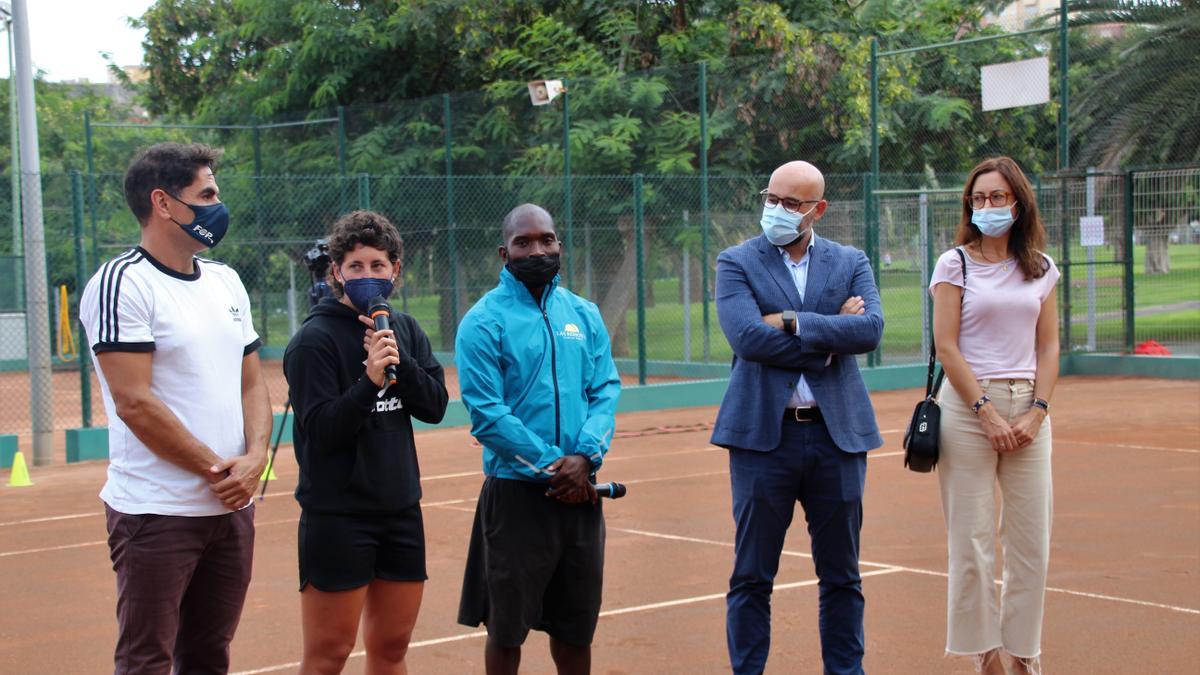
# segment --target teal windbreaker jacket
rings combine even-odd
[[[558,286],[559,277],[544,289],[540,303],[507,269],[501,269],[499,286],[485,294],[465,315],[457,332],[455,357],[462,399],[471,416],[472,434],[483,446],[483,471],[488,476],[544,482],[553,474],[546,472],[551,463],[568,454],[584,454],[598,470],[613,436],[620,381],[612,356],[609,336],[596,305]]]

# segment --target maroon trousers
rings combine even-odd
[[[115,654],[115,673],[227,673],[229,668],[229,647],[239,620],[250,578],[254,538],[254,506],[223,515],[200,517],[122,514],[105,505],[110,555],[117,578],[117,614],[119,633]]]

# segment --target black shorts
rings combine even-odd
[[[416,504],[397,514],[381,515],[356,515],[317,513],[302,511],[298,528],[298,551],[300,590],[310,583],[320,591],[333,592],[362,587],[377,579],[396,581],[422,581],[427,580],[423,523],[420,505]]]
[[[547,484],[487,477],[480,492],[470,543],[457,622],[472,627],[485,622],[490,638],[503,647],[521,646],[530,629],[542,630],[554,638],[573,645],[591,645],[601,604],[605,527],[600,503],[566,504],[545,495]]]

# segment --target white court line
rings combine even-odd
[[[642,612],[725,599],[726,592],[696,596],[634,606],[613,609],[600,612],[599,617],[602,618]],[[409,649],[431,646],[488,636],[486,631],[477,631],[471,633],[442,637],[410,643]],[[289,663],[236,672],[231,675],[255,675],[298,667],[300,662]],[[774,585],[773,590],[780,591],[817,585],[819,580],[813,579],[797,582]],[[867,577],[895,573],[902,570],[896,569],[883,569],[864,573],[860,576]],[[351,652],[348,658],[359,658],[365,655],[365,650]]]
[[[0,527],[23,525],[100,516],[105,514],[101,511],[86,512],[5,522],[0,522]],[[648,455],[609,457],[605,459],[606,463],[629,460],[653,458],[724,451],[724,448],[709,445],[703,448]],[[442,480],[483,475],[481,471],[472,471],[425,476],[421,477],[421,482]],[[902,450],[893,452],[873,452],[867,455],[869,459],[902,455]],[[268,492],[264,497],[280,497],[293,495],[293,491]],[[687,478],[719,474],[726,472],[716,472],[712,474],[696,474],[676,478]],[[624,481],[625,485],[648,481]],[[885,430],[880,433],[891,433],[903,430]],[[442,503],[431,503],[426,506],[438,506]],[[657,478],[648,480],[655,481],[671,479]]]
[[[1069,445],[1078,445],[1099,447],[1133,449],[1162,451],[1195,454],[1200,454],[1200,449],[1157,446],[1140,445],[1082,441],[1063,440],[1059,441],[1054,442]]]
[[[0,527],[58,521],[105,515],[103,512],[85,512],[65,515],[36,518],[16,521],[0,522]]]
[[[698,596],[611,610],[600,612],[601,617],[613,616],[697,603],[726,598],[726,592]],[[773,591],[786,590],[817,585],[819,582],[818,578],[804,581],[773,585]],[[890,568],[861,573],[860,577],[867,577],[895,573],[903,570]]]
[[[75,519],[105,515],[103,511],[86,512],[56,516],[28,519],[16,521],[0,522],[0,527],[9,526],[33,524],[44,522],[48,522]],[[290,496],[294,493],[290,491],[278,492],[266,493],[265,497],[275,497]],[[260,501],[258,497],[254,497],[256,504]]]
[[[1200,610],[1186,607],[1103,594],[1099,594],[1056,587],[1047,587],[1045,591],[1063,594],[1164,609],[1183,613],[1200,615]],[[652,538],[720,546],[733,549],[734,544],[729,542],[623,528],[610,527],[609,531],[618,531]],[[939,571],[861,560],[860,565],[882,568],[884,570],[897,571],[946,578],[948,573]],[[812,558],[811,554],[786,550],[780,552],[785,556]],[[995,585],[1002,585],[1001,579],[994,579]]]
[[[87,542],[72,544],[50,547],[4,552],[0,552],[0,558],[29,554],[65,550],[103,545],[107,545],[107,541],[95,541],[91,542]]]

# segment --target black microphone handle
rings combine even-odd
[[[606,483],[595,485],[598,496],[613,499],[617,499],[625,496],[627,491],[625,485],[617,482],[610,482]]]
[[[389,317],[391,310],[389,305],[383,300],[381,296],[377,296],[372,302],[369,311],[374,322],[375,331],[390,330],[390,325]],[[384,388],[388,387],[397,382],[398,378],[395,364],[387,364],[384,369],[385,381]]]

